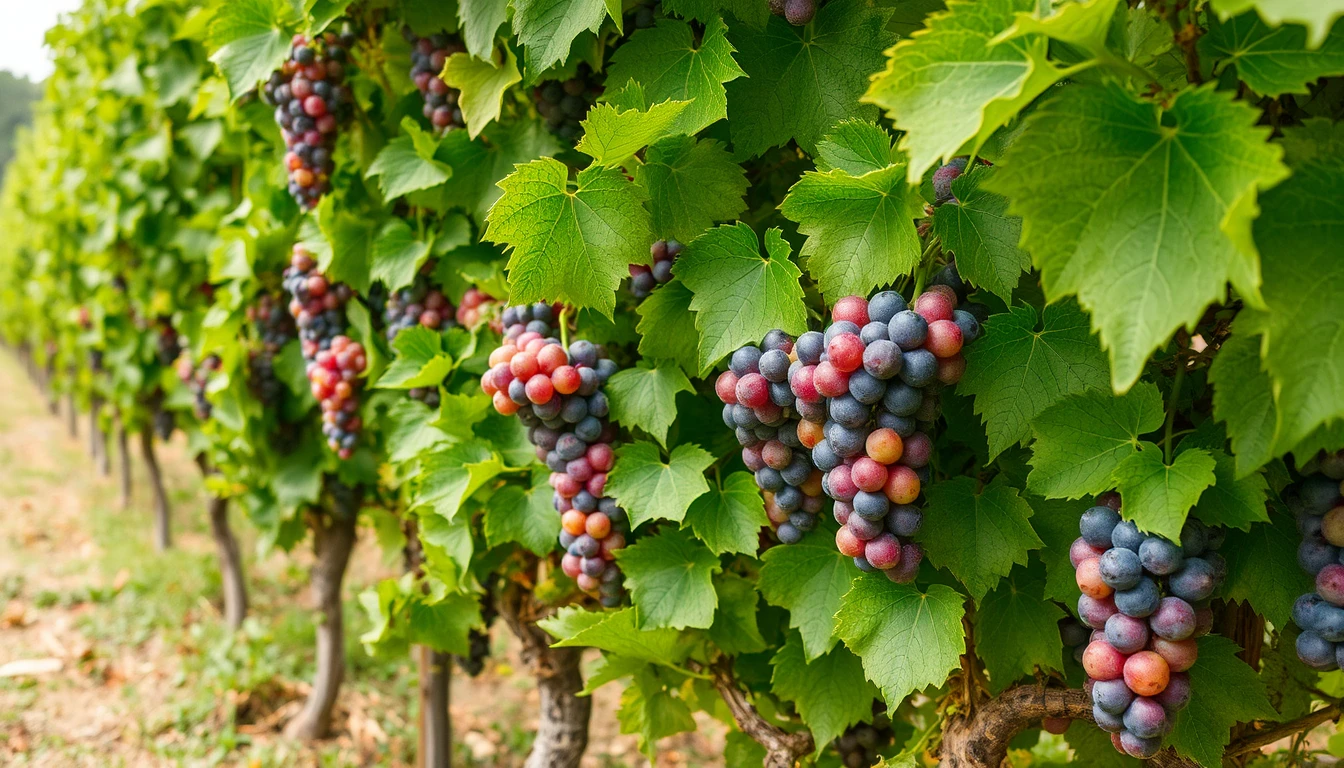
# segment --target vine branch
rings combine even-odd
[[[711,668],[714,685],[731,712],[740,730],[764,747],[768,751],[762,768],[792,768],[799,759],[813,751],[814,741],[810,731],[788,732],[764,719],[747,698],[745,693],[738,685],[731,668],[731,659],[725,656],[720,658]]]

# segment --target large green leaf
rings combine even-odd
[[[1018,678],[1032,675],[1036,669],[1062,671],[1062,642],[1057,621],[1067,615],[1058,605],[1044,598],[1044,568],[1037,563],[1029,568],[1015,568],[994,590],[984,597],[975,615],[976,652],[986,665],[992,692],[1001,691]]]
[[[1129,456],[1138,450],[1140,435],[1159,429],[1163,422],[1163,408],[1160,394],[1154,385],[1143,383],[1123,396],[1116,397],[1106,392],[1089,392],[1069,397],[1040,413],[1033,422],[1034,443],[1031,461],[1032,469],[1028,479],[1028,490],[1048,498],[1074,498],[1101,493],[1113,489],[1112,473]]]
[[[603,0],[513,0],[513,29],[519,43],[524,46],[527,69],[538,73],[564,61],[568,57],[572,42],[584,31],[596,33],[608,15],[619,21],[621,16],[619,3],[614,4]]]
[[[933,215],[932,233],[937,236],[943,249],[955,255],[958,272],[963,279],[1008,301],[1023,272],[1030,268],[1030,256],[1018,246],[1021,230],[1021,219],[1007,214],[1008,200],[983,188],[983,182],[995,172],[992,168],[978,164],[952,182],[953,200],[938,206]]]
[[[687,444],[681,445],[672,451],[668,463],[663,463],[658,447],[651,442],[639,441],[617,448],[617,460],[609,475],[606,490],[628,512],[632,528],[648,520],[665,519],[680,522],[695,499],[710,490],[702,472],[713,463],[713,456],[698,446]]]
[[[237,99],[279,67],[288,56],[290,49],[290,38],[285,28],[295,23],[291,6],[281,0],[239,0],[221,5],[214,18],[210,31],[210,42],[214,52],[210,58],[225,76],[232,97]]]
[[[773,692],[781,699],[794,702],[799,714],[812,732],[817,754],[851,725],[868,720],[872,717],[872,703],[878,692],[865,677],[860,659],[841,645],[810,661],[806,658],[801,637],[794,631],[771,660],[772,672],[771,683]]]
[[[1123,513],[1143,531],[1160,535],[1179,542],[1182,528],[1188,515],[1205,490],[1213,484],[1216,462],[1207,450],[1192,449],[1181,452],[1171,464],[1164,463],[1161,451],[1151,443],[1141,443],[1142,450],[1128,454],[1116,467],[1112,476],[1115,487],[1125,501]]]
[[[735,220],[745,208],[744,198],[748,185],[743,168],[732,161],[732,156],[721,143],[710,139],[697,140],[689,136],[669,136],[653,143],[646,149],[644,162],[635,168],[635,181],[646,190],[649,197],[653,230],[658,237],[689,242],[716,222]]]
[[[807,658],[814,659],[829,651],[836,642],[837,613],[842,599],[859,573],[850,559],[837,551],[834,544],[834,533],[822,526],[793,545],[771,547],[762,556],[763,565],[760,571],[759,588],[768,603],[790,610],[789,625],[800,632]]]
[[[930,485],[927,490],[927,524],[922,529],[920,540],[930,561],[940,567],[945,567],[965,585],[977,602],[1018,564],[1026,565],[1029,550],[1040,548],[1043,543],[1031,526],[1032,509],[1005,480],[1004,475],[998,475],[989,485],[978,491],[975,478],[962,477]]]
[[[1319,47],[1326,38],[1335,20],[1344,15],[1344,3],[1339,0],[1211,0],[1210,6],[1222,19],[1241,14],[1252,8],[1270,25],[1279,26],[1289,21],[1305,25],[1308,30],[1308,46],[1314,48]]]
[[[1307,29],[1294,23],[1272,28],[1267,26],[1256,12],[1247,12],[1221,23],[1216,16],[1211,17],[1208,33],[1199,39],[1198,48],[1201,55],[1209,60],[1219,60],[1235,65],[1237,77],[1253,90],[1263,95],[1276,96],[1286,93],[1308,94],[1308,85],[1321,77],[1344,74],[1344,32],[1336,31],[1329,35],[1321,46],[1313,50],[1307,48]]]
[[[666,364],[655,366],[642,361],[634,367],[625,369],[611,376],[605,387],[610,401],[611,419],[629,429],[639,428],[665,446],[667,441],[667,431],[677,417],[675,401],[677,392],[694,392],[694,388],[678,366]]]
[[[1293,603],[1300,596],[1314,590],[1314,581],[1297,563],[1297,550],[1301,537],[1291,516],[1279,513],[1270,523],[1255,525],[1244,531],[1230,530],[1221,551],[1229,569],[1221,592],[1229,600],[1247,602],[1277,628],[1286,628],[1290,620]]]
[[[734,472],[723,479],[722,486],[712,485],[707,493],[699,497],[692,503],[685,516],[684,522],[715,554],[736,553],[755,555],[760,545],[759,531],[768,524],[762,497],[753,477],[749,472]]]
[[[1189,705],[1180,713],[1168,742],[1181,754],[1193,759],[1202,765],[1218,765],[1222,761],[1224,749],[1230,740],[1230,730],[1235,723],[1275,718],[1277,714],[1269,702],[1262,682],[1251,667],[1236,656],[1241,650],[1229,639],[1213,635],[1199,639],[1199,657],[1189,672],[1191,689],[1205,694],[1193,696]]]
[[[504,94],[510,87],[522,79],[518,70],[516,57],[511,49],[504,47],[500,53],[491,50],[489,56],[483,59],[468,54],[458,53],[449,57],[442,74],[444,81],[449,85],[460,90],[459,105],[471,139],[475,139],[487,124],[499,118]]]
[[[709,628],[714,620],[717,597],[711,576],[720,569],[718,558],[690,534],[673,528],[665,528],[656,535],[641,537],[636,543],[618,551],[616,555],[636,608],[636,623],[639,628]]]

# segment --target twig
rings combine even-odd
[[[723,656],[711,669],[715,686],[741,730],[766,749],[767,753],[762,768],[792,768],[801,757],[813,751],[814,742],[810,731],[788,732],[765,720],[747,699],[746,695],[738,685],[731,668],[731,659]]]

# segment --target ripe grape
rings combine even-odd
[[[460,91],[447,85],[441,76],[448,57],[467,50],[460,39],[443,32],[420,38],[407,26],[402,29],[403,38],[411,45],[411,77],[424,100],[422,113],[431,123],[435,132],[440,135],[464,127],[465,123],[459,103]]]
[[[651,247],[652,265],[635,264],[629,265],[630,281],[630,290],[635,299],[644,299],[658,286],[671,281],[673,263],[685,246],[675,240],[658,240]]]
[[[933,186],[936,204],[940,205],[949,202],[958,203],[951,189],[953,181],[963,173],[968,163],[968,159],[964,157],[956,157],[936,170],[933,175]]]

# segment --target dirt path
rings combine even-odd
[[[360,540],[346,588],[350,681],[342,695],[336,737],[314,748],[297,748],[278,737],[278,728],[298,704],[311,663],[312,619],[304,609],[307,556],[274,554],[259,560],[246,522],[234,517],[245,551],[254,612],[240,638],[227,634],[219,614],[220,590],[198,473],[178,439],[163,447],[160,456],[173,506],[177,549],[161,554],[152,550],[149,490],[143,466],[134,459],[135,494],[131,509],[120,510],[115,476],[100,477],[87,453],[87,415],[81,417],[79,439],[69,437],[64,416],[49,416],[39,393],[10,352],[0,350],[0,765],[91,766],[243,765],[248,766],[400,766],[414,764],[414,672],[406,659],[378,660],[365,655],[356,638],[368,627],[353,599],[363,588],[394,572],[368,534]],[[535,728],[536,689],[518,662],[506,630],[494,627],[492,657],[480,678],[454,675],[451,704],[458,766],[520,766]],[[593,768],[648,767],[633,737],[619,734],[615,716],[620,689],[609,685],[595,696],[591,748],[584,764]],[[657,766],[722,766],[723,727],[706,719],[698,732],[664,740]]]

